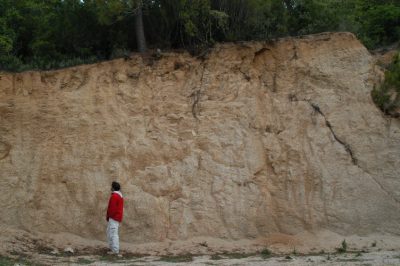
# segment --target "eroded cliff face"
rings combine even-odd
[[[120,180],[125,198],[125,214],[121,235],[123,241],[137,243],[171,240],[184,240],[202,236],[231,240],[264,237],[274,233],[294,234],[306,231],[329,230],[341,234],[400,233],[400,120],[385,118],[372,102],[370,94],[378,75],[373,58],[353,35],[345,33],[315,35],[297,39],[285,39],[272,43],[218,44],[205,59],[197,59],[185,54],[165,54],[160,60],[144,59],[135,55],[128,61],[118,60],[56,71],[0,74],[0,224],[29,231],[54,232],[68,232],[89,238],[104,239],[105,213],[111,180]]]

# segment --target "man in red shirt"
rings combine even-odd
[[[120,191],[120,184],[116,181],[112,182],[111,190],[112,192],[109,201],[106,218],[108,222],[107,231],[107,238],[109,246],[113,254],[119,255],[119,240],[118,231],[119,225],[122,220],[123,214],[123,205],[124,201],[122,195]]]

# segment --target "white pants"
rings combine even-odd
[[[109,218],[107,229],[107,238],[108,244],[110,248],[112,251],[113,252],[117,254],[119,253],[119,238],[118,234],[119,222],[114,220],[111,218]]]

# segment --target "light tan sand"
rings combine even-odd
[[[67,233],[52,234],[30,233],[20,230],[2,228],[0,232],[0,255],[11,258],[18,259],[22,262],[32,262],[47,265],[164,265],[278,265],[400,265],[400,242],[399,238],[384,235],[356,236],[350,236],[344,237],[327,231],[319,232],[315,234],[308,233],[295,236],[274,235],[267,239],[230,241],[208,238],[200,238],[190,241],[154,243],[137,245],[122,242],[121,247],[123,259],[115,258],[106,255],[107,249],[106,243],[102,241],[86,239]],[[347,245],[347,252],[342,254],[336,252],[344,239]],[[274,254],[266,259],[262,255],[266,248]],[[63,251],[67,248],[73,248],[74,254],[68,254]]]

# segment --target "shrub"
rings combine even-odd
[[[400,108],[400,51],[394,58],[394,60],[385,73],[385,79],[384,83],[380,86],[373,89],[371,93],[372,98],[375,103],[385,114],[390,115],[396,115],[394,111],[398,108]]]
[[[64,68],[84,64],[89,64],[97,62],[101,60],[99,57],[93,56],[85,58],[77,57],[66,57],[55,59],[44,57],[34,57],[27,60],[28,63],[24,63],[21,59],[11,55],[4,55],[0,57],[0,70],[18,72],[29,70],[47,70]]]
[[[338,253],[345,253],[347,250],[347,245],[346,240],[343,240],[341,244],[341,247],[337,248],[336,249]]]
[[[267,248],[261,251],[261,256],[264,258],[268,258],[272,256],[272,252],[268,249]]]

